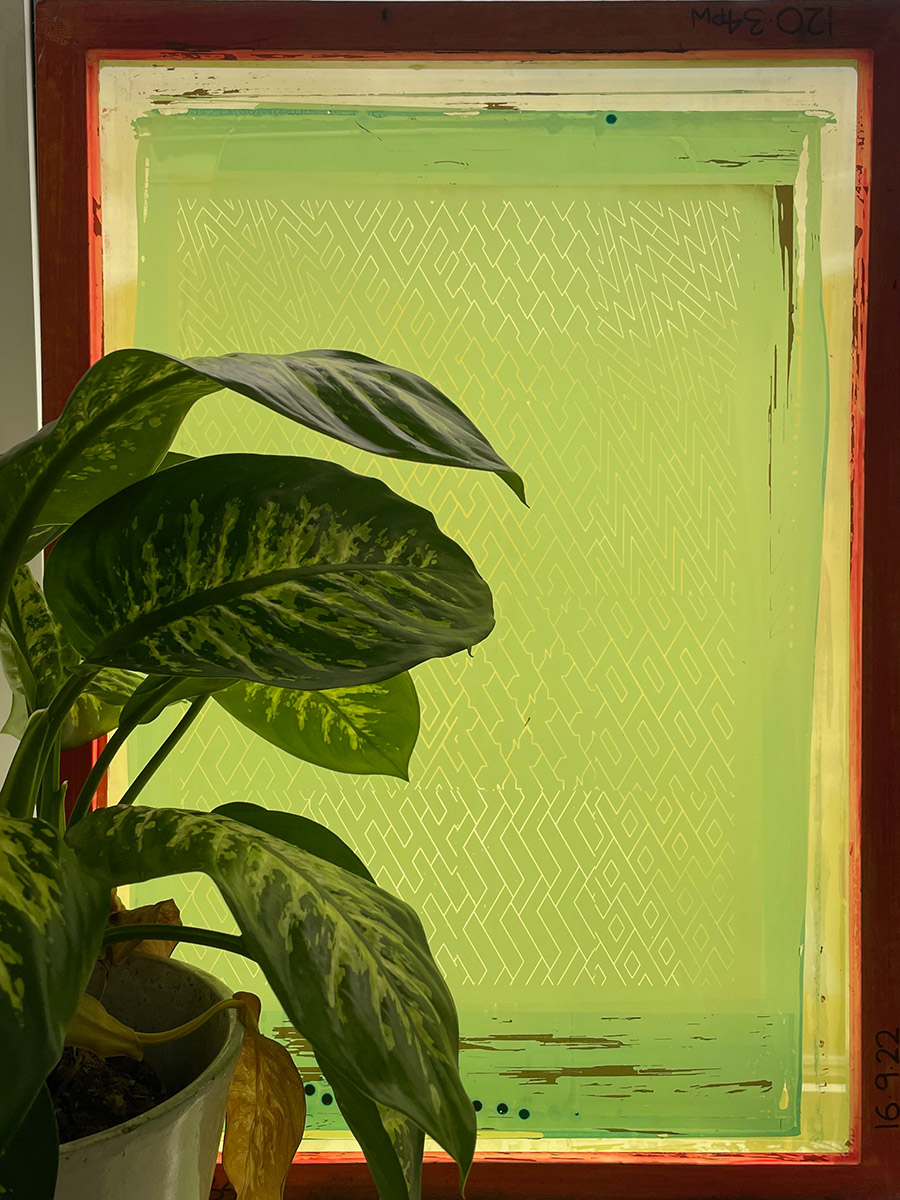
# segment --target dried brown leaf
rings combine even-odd
[[[306,1105],[303,1083],[292,1057],[284,1046],[260,1034],[258,1028],[260,1001],[250,993],[236,993],[234,998],[243,1000],[251,1011],[241,1012],[245,1028],[243,1045],[233,1077],[227,1103],[223,1166],[239,1200],[281,1200],[285,1176],[304,1132]]]
[[[133,909],[121,909],[110,913],[109,922],[110,926],[118,926],[134,924],[163,924],[177,926],[182,924],[180,911],[172,898]],[[126,941],[115,943],[109,947],[113,963],[117,964],[123,961],[132,953],[136,952],[165,958],[171,956],[177,944],[177,940],[137,939],[133,941]]]

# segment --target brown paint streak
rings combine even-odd
[[[790,380],[790,375],[795,327],[794,321],[795,305],[794,288],[795,284],[794,269],[795,239],[794,216],[794,193],[792,185],[774,187],[777,211],[778,238],[781,254],[783,283],[788,292],[788,327],[786,377]]]
[[[681,1136],[673,1131],[659,1128],[646,1130],[627,1127],[606,1127],[604,1131],[609,1133],[618,1134],[646,1136],[652,1137],[659,1136]]]
[[[599,1066],[573,1067],[566,1066],[552,1069],[532,1069],[528,1068],[504,1070],[499,1072],[502,1076],[527,1080],[533,1083],[555,1084],[560,1078],[579,1077],[633,1077],[640,1078],[706,1074],[705,1069],[679,1068],[643,1068],[630,1064],[613,1064]]]
[[[303,1055],[304,1059],[308,1058],[309,1062],[304,1061],[302,1071],[303,1078],[306,1083],[323,1082],[325,1078],[316,1063],[311,1045],[293,1026],[288,1024],[272,1028],[272,1036],[287,1048],[292,1055]]]
[[[572,1049],[617,1049],[632,1044],[616,1038],[579,1036],[559,1037],[548,1034],[497,1034],[484,1037],[460,1038],[460,1049],[479,1050],[493,1049],[502,1050],[507,1048],[494,1045],[499,1042],[533,1042],[543,1045],[549,1045]]]
[[[738,1090],[753,1088],[759,1088],[765,1091],[770,1091],[774,1085],[771,1080],[760,1079],[760,1080],[720,1082],[690,1085],[694,1089],[721,1088],[732,1088]]]

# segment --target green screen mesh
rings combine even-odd
[[[371,459],[286,423],[225,392],[197,405],[176,448],[195,454],[243,450],[321,455],[375,476],[436,513],[441,527],[464,544],[495,592],[498,629],[476,652],[416,669],[424,719],[409,782],[328,774],[253,738],[212,703],[142,799],[203,809],[233,799],[302,812],[329,825],[358,850],[380,882],[417,908],[461,1010],[462,1070],[484,1131],[514,1136],[779,1135],[798,1131],[810,739],[825,456],[825,355],[818,323],[796,321],[799,257],[808,312],[817,312],[813,227],[797,236],[792,186],[802,154],[815,154],[817,123],[804,117],[664,114],[427,114],[266,109],[151,115],[137,123],[140,243],[136,344],[184,355],[342,347],[396,363],[430,378],[471,415],[527,482],[528,510],[492,477]],[[184,956],[263,996],[265,1024],[296,1051],[310,1087],[310,1128],[343,1128],[315,1063],[256,970],[215,952],[185,947]],[[190,923],[233,926],[211,883],[167,880]],[[164,720],[132,737],[132,774],[161,742]],[[161,897],[159,884],[132,889],[134,903]]]

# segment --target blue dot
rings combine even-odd
[[[608,113],[605,119],[607,124],[612,125],[617,122],[617,115],[613,113]]]
[[[305,1094],[308,1096],[313,1096],[316,1092],[316,1087],[312,1084],[307,1084],[304,1088]]]
[[[322,1096],[322,1104],[327,1106],[333,1104],[333,1096],[329,1093],[325,1092]]]
[[[521,1119],[525,1120],[529,1119],[530,1115],[530,1111],[525,1108],[519,1109],[518,1115]]]
[[[502,1102],[497,1105],[496,1111],[500,1114],[504,1115],[509,1111],[507,1103]]]
[[[473,1101],[473,1109],[477,1112],[481,1111],[483,1107],[482,1102],[477,1099]]]

